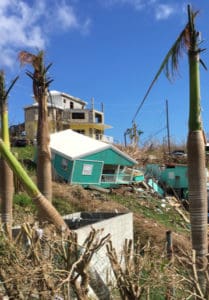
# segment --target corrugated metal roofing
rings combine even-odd
[[[101,141],[96,140],[92,138],[76,132],[70,129],[54,133],[50,135],[50,148],[56,152],[61,154],[64,156],[68,157],[73,160],[73,159],[77,159],[94,153],[102,151],[106,149],[114,149],[114,151],[125,157],[134,163],[138,163],[133,159],[127,155],[110,144],[105,143]]]

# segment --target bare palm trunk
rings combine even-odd
[[[37,181],[38,187],[39,189],[46,198],[50,201],[52,201],[52,183],[51,160],[51,153],[49,145],[50,137],[49,138],[48,119],[47,98],[47,94],[46,89],[44,93],[44,94],[39,96],[41,97],[39,98],[43,98],[38,101],[39,105],[38,110],[39,111],[38,118],[37,141]]]
[[[191,224],[192,246],[196,251],[197,256],[202,257],[206,255],[208,251],[207,232],[207,199],[206,180],[205,157],[205,145],[202,130],[190,132],[188,138],[188,171],[189,193],[190,215]]]
[[[13,220],[13,195],[14,191],[13,180],[13,173],[11,169],[9,167],[7,163],[4,159],[0,159],[0,164],[1,188],[0,187],[1,195],[1,216],[2,224],[5,229],[5,230],[10,237],[11,237],[11,231]]]

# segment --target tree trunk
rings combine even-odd
[[[10,238],[12,235],[12,229],[13,215],[12,211],[13,199],[14,188],[13,177],[13,173],[11,169],[9,167],[6,161],[5,162],[3,158],[0,159],[0,178],[1,182],[0,186],[1,202],[1,218],[4,229]],[[1,94],[2,92],[1,99],[1,108],[1,120],[2,138],[4,141],[7,148],[10,149],[9,127],[8,126],[8,113],[6,101],[4,98],[4,92],[2,89]],[[1,76],[1,78],[2,79],[4,84],[4,80]]]
[[[49,145],[50,140],[48,124],[48,118],[47,99],[47,95],[45,90],[43,95],[42,96],[40,92],[40,98],[38,102],[38,117],[37,140],[37,184],[39,189],[44,196],[51,202],[52,200],[52,182],[51,159],[51,153]]]
[[[0,169],[1,169],[0,173],[1,179],[0,178],[1,184],[0,190],[1,200],[1,216],[2,224],[5,229],[6,233],[11,237],[11,232],[13,220],[13,195],[14,191],[13,184],[13,173],[11,169],[9,167],[6,161],[2,159],[0,159]]]
[[[208,264],[206,256],[208,252],[208,239],[207,235],[208,223],[207,225],[208,217],[207,192],[206,183],[205,153],[205,145],[203,136],[203,132],[201,130],[190,132],[188,138],[188,171],[189,193],[189,201],[190,213],[191,229],[192,247],[196,252],[196,266],[198,277],[199,283],[204,295],[206,289],[206,285],[205,270]]]
[[[194,131],[189,133],[188,140],[188,169],[189,191],[190,217],[191,222],[192,236],[192,245],[194,250],[196,250],[196,256],[202,256],[206,255],[208,251],[207,234],[207,209],[208,211],[207,202],[207,195],[206,178],[205,155],[205,145],[202,131]]]

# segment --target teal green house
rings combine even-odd
[[[167,164],[169,165],[148,164],[145,171],[145,176],[148,177],[157,179],[160,184],[165,188],[171,188],[175,190],[179,193],[180,196],[182,196],[187,192],[188,188],[188,169],[187,165]]]
[[[187,165],[169,164],[165,165],[153,164],[148,164],[145,171],[145,175],[156,178],[161,183],[176,189],[183,189],[188,188],[188,169]]]
[[[162,171],[160,178],[161,181],[169,186],[173,187],[175,189],[187,189],[188,187],[188,169],[187,165],[168,165],[167,167],[166,165]]]
[[[67,130],[61,131],[50,135],[50,145],[52,157],[52,162],[53,172],[56,178],[59,178],[70,184],[79,184],[86,187],[90,185],[96,185],[104,187],[113,187],[122,184],[128,184],[133,181],[134,167],[137,163],[136,161],[129,156],[118,149],[113,145],[96,140],[69,129]]]

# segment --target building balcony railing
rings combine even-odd
[[[96,134],[96,139],[101,141],[104,142],[112,144],[114,143],[114,138],[111,136],[104,135],[100,134]]]
[[[102,174],[101,181],[101,183],[110,183],[125,184],[129,184],[131,181],[132,183],[133,175],[124,173],[119,173],[121,174]]]

